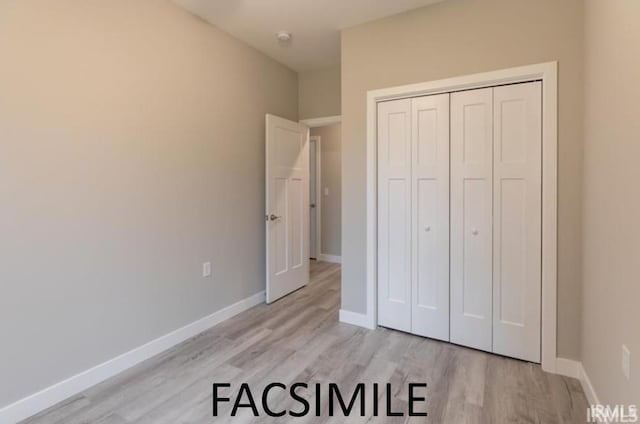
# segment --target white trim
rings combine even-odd
[[[320,259],[322,248],[322,223],[321,216],[322,212],[321,207],[322,190],[321,155],[322,150],[321,137],[319,136],[310,136],[310,146],[312,141],[316,143],[316,179],[315,177],[316,185],[316,197],[315,201],[316,207],[316,255],[318,260]]]
[[[589,404],[594,405],[599,405],[600,403],[599,399],[597,395],[589,377],[582,363],[579,363],[579,374],[578,378],[580,381],[584,392]]]
[[[556,374],[557,374],[577,379],[581,378],[580,377],[581,362],[573,360],[559,357],[560,358],[556,358]]]
[[[325,117],[315,118],[300,120],[300,122],[311,128],[321,127],[339,123],[343,122],[342,121],[342,115],[337,115],[335,116],[331,116]]]
[[[574,378],[579,380],[587,400],[590,405],[596,405],[600,404],[598,397],[582,363],[578,361],[562,358],[556,358],[556,373],[562,375],[569,377]]]
[[[134,349],[49,387],[0,409],[0,423],[14,423],[32,416],[97,384],[138,364],[178,344],[195,336],[228,319],[265,301],[265,292],[262,291],[198,320]]]
[[[341,309],[339,312],[339,318],[340,322],[353,325],[370,329],[375,329],[375,325],[370,321],[367,315],[353,312]]]
[[[377,261],[376,254],[377,248],[376,229],[377,213],[376,162],[377,150],[376,133],[377,103],[386,100],[434,94],[536,80],[543,80],[543,171],[542,191],[543,201],[542,224],[542,368],[549,372],[556,372],[557,292],[557,61],[494,71],[416,84],[368,91],[367,96],[367,208],[366,283],[367,287],[366,298],[368,322],[377,323],[376,296],[377,284],[376,277]]]
[[[326,262],[341,264],[342,262],[341,256],[322,253],[319,256],[318,260]]]

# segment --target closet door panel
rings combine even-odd
[[[492,351],[492,191],[493,123],[492,88],[451,93],[451,226],[450,230],[451,294],[450,336],[451,342],[487,351]]]
[[[493,349],[495,353],[540,363],[541,286],[541,82],[533,82],[499,87],[494,88],[494,244],[493,320],[494,324]]]
[[[411,173],[411,99],[378,103],[378,325],[409,332],[411,328]]]
[[[412,285],[412,333],[436,339],[449,341],[449,94],[436,95],[412,99]]]

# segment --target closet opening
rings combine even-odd
[[[367,235],[367,320],[370,327],[379,325],[539,363],[548,371],[555,372],[556,335],[557,109],[557,63],[540,64],[368,92]]]

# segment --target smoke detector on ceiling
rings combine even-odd
[[[276,33],[276,37],[279,42],[282,43],[286,43],[290,42],[292,38],[292,34],[286,31],[280,31]]]

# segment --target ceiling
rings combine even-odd
[[[443,0],[173,0],[178,4],[212,24],[254,47],[296,71],[304,71],[331,66],[340,63],[340,30],[346,28],[438,2]],[[293,37],[289,43],[279,43],[274,34],[283,30],[291,33]]]

